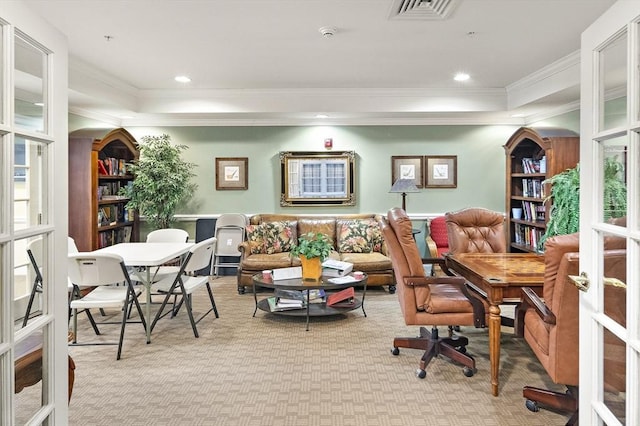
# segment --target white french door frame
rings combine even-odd
[[[42,402],[40,409],[32,413],[30,423],[48,425],[68,423],[67,381],[68,364],[66,271],[68,200],[68,94],[68,50],[66,37],[19,1],[3,1],[0,10],[1,41],[0,58],[0,100],[2,104],[0,115],[0,160],[2,168],[0,179],[0,375],[0,424],[14,424],[17,411],[14,384],[15,375],[14,364],[16,344],[34,334],[42,332],[44,337],[43,358]],[[42,198],[45,202],[43,224],[33,224],[24,229],[14,227],[13,145],[16,137],[23,137],[47,147],[47,163],[42,167],[46,175],[48,195]],[[47,282],[65,284],[51,287],[42,296],[43,314],[32,320],[23,328],[17,327],[14,319],[23,314],[15,312],[14,297],[14,275],[15,242],[35,236],[45,236],[47,241],[47,255],[43,260]],[[30,42],[43,52],[45,72],[42,76],[44,101],[43,114],[44,129],[30,129],[16,121],[15,104],[15,88],[17,84],[15,57],[15,42],[17,36]]]
[[[586,273],[590,281],[590,289],[580,294],[580,367],[579,424],[584,425],[640,425],[640,220],[640,73],[639,69],[640,41],[639,25],[640,17],[640,1],[619,0],[582,34],[581,57],[581,92],[580,199],[580,270]],[[603,203],[601,199],[604,149],[603,143],[616,139],[626,141],[627,151],[627,227],[615,226],[605,223],[602,215]],[[604,313],[604,285],[602,265],[603,254],[602,241],[605,234],[626,238],[627,253],[626,266],[626,325],[625,328]],[[611,43],[621,37],[626,37],[626,94],[626,118],[610,126],[604,126],[605,107],[605,62],[604,53]],[[625,402],[625,413],[614,415],[604,400],[604,344],[603,337],[605,330],[625,344],[626,388],[621,395]]]

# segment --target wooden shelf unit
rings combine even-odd
[[[515,132],[504,146],[506,153],[506,201],[505,206],[507,215],[506,222],[507,246],[510,252],[538,252],[536,245],[546,230],[551,202],[545,200],[551,189],[549,184],[542,184],[545,180],[565,170],[576,166],[579,160],[579,135],[571,130],[559,128],[540,128],[522,127]],[[523,208],[521,219],[513,219],[512,208]]]
[[[84,129],[71,133],[69,140],[69,235],[74,238],[80,251],[89,251],[120,242],[139,241],[139,220],[137,212],[129,212],[126,208],[128,199],[116,196],[119,188],[133,181],[134,176],[126,173],[126,164],[138,159],[139,153],[137,141],[124,129],[120,128],[107,132],[98,130]],[[99,169],[98,160],[113,159],[111,169]],[[100,225],[99,216],[105,218]],[[96,137],[101,132],[104,136]]]

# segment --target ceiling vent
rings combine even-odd
[[[452,12],[459,0],[393,0],[390,19],[431,20],[437,20],[446,19]]]

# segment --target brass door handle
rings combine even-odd
[[[590,281],[586,273],[587,272],[581,272],[579,276],[571,275],[569,275],[569,278],[572,282],[580,291],[587,292],[590,286]]]

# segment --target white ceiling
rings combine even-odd
[[[70,112],[120,125],[239,125],[342,124],[523,124],[577,108],[579,93],[579,53],[581,32],[610,6],[615,0],[407,0],[415,5],[401,18],[395,16],[401,0],[21,0],[68,36],[70,52]],[[462,84],[453,80],[453,75],[462,70],[472,77]],[[190,76],[193,82],[181,85],[172,79],[181,73]],[[444,5],[449,16],[428,20]],[[320,27],[335,28],[333,37],[322,37]],[[321,112],[330,117],[321,121],[314,116]],[[515,112],[525,113],[525,118],[512,118]]]

